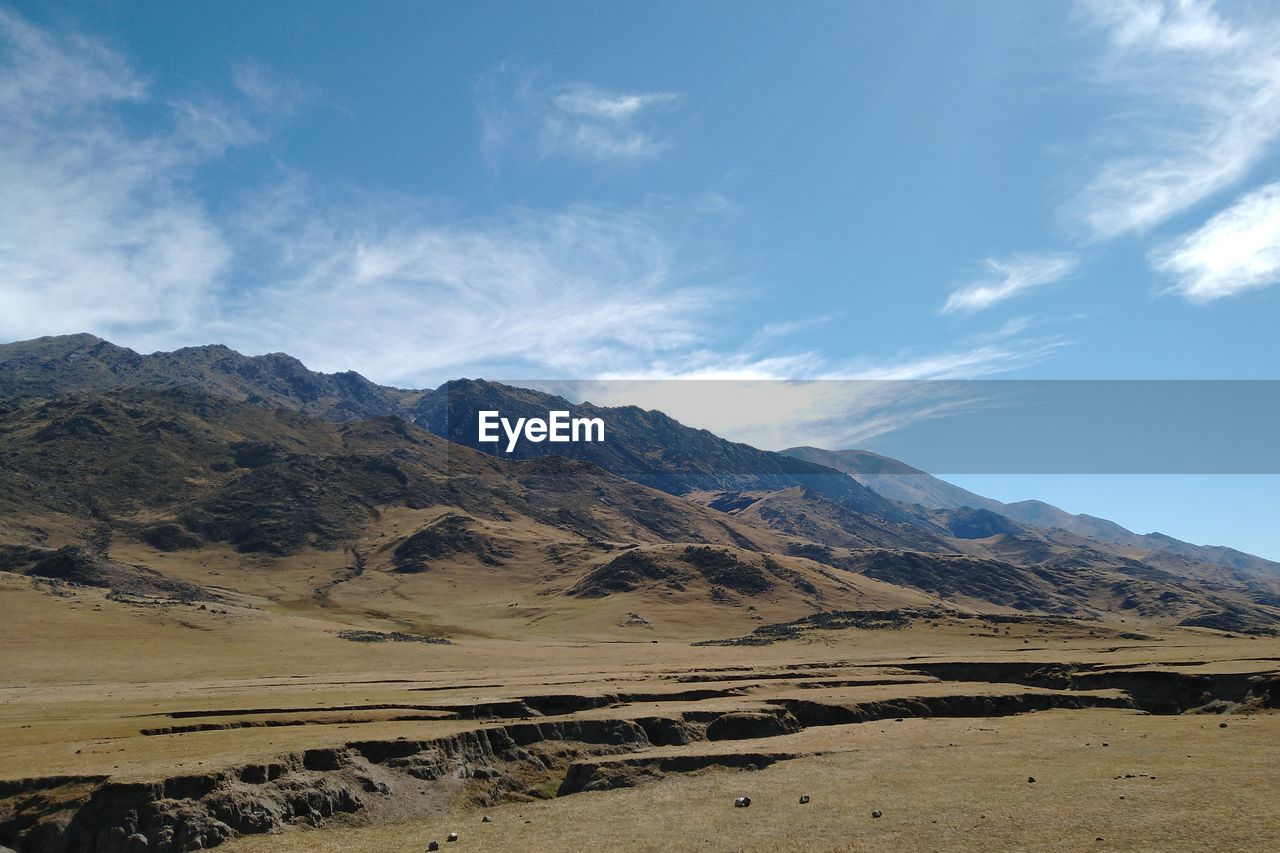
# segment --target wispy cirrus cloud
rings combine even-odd
[[[1022,316],[952,347],[928,351],[905,350],[889,358],[833,361],[815,352],[770,356],[749,351],[729,354],[706,351],[688,354],[677,363],[659,360],[643,371],[605,373],[597,379],[520,382],[579,401],[588,400],[598,405],[636,405],[659,410],[687,424],[761,448],[777,449],[804,444],[827,448],[850,448],[923,422],[949,418],[1004,405],[1007,401],[993,391],[996,383],[971,380],[996,377],[1035,364],[1074,342],[1061,334],[1034,333],[1035,321]]]
[[[791,336],[799,332],[828,324],[842,316],[842,312],[831,312],[801,319],[768,323],[761,327],[759,333],[760,337],[767,339],[780,338]]]
[[[646,93],[628,93],[614,92],[589,84],[580,82],[567,84],[552,99],[553,105],[564,113],[617,123],[629,122],[646,109],[678,100],[679,94],[662,92]]]
[[[561,157],[597,162],[633,163],[654,158],[670,147],[670,140],[653,127],[652,115],[680,101],[680,93],[619,91],[584,82],[570,82],[556,85],[544,84],[537,76],[506,65],[486,75],[478,88],[483,150],[493,165],[509,152],[518,152],[539,159]]]
[[[1085,228],[1085,242],[1108,242],[1127,235],[1147,239],[1153,231],[1246,180],[1280,142],[1280,16],[1264,6],[1221,8],[1209,0],[1077,0],[1076,17],[1106,39],[1100,55],[1087,72],[1098,93],[1119,104],[1094,139],[1090,157],[1101,162],[1060,211]],[[1268,230],[1270,195],[1260,191],[1244,197],[1192,233],[1147,252],[1155,271],[1174,279],[1169,291],[1199,303],[1274,284],[1275,236]],[[976,312],[1066,276],[1076,264],[1069,255],[1034,255],[987,262],[994,276],[954,289],[943,308],[943,313]],[[1074,253],[1080,261],[1087,252],[1082,246]]]
[[[1101,140],[1105,163],[1078,195],[1070,207],[1097,239],[1108,239],[1131,233],[1144,233],[1245,178],[1280,138],[1280,21],[1260,15],[1243,20],[1227,20],[1212,3],[1193,0],[1092,0],[1078,4],[1082,17],[1105,32],[1109,43],[1095,74],[1104,91],[1127,102]]]
[[[877,380],[803,380],[748,376],[712,376],[665,379],[620,379],[526,382],[521,383],[574,400],[612,406],[633,405],[662,412],[688,425],[761,448],[777,450],[796,445],[810,445],[827,448],[847,448],[923,421],[947,418],[994,404],[986,383]]]
[[[45,32],[8,13],[0,14],[0,198],[0,340],[88,330],[144,351],[218,341],[250,353],[286,350],[321,370],[355,369],[385,383],[427,384],[461,374],[520,376],[845,376],[894,368],[902,375],[983,375],[1026,363],[1043,347],[1023,338],[889,363],[840,362],[780,345],[787,327],[744,338],[733,333],[742,287],[719,280],[704,251],[724,205],[720,199],[648,200],[627,206],[574,204],[558,210],[512,209],[482,216],[437,216],[419,199],[318,186],[285,164],[252,194],[229,193],[210,205],[201,178],[233,150],[270,140],[276,121],[317,94],[250,64],[235,69],[223,99],[172,94],[136,72],[125,56],[78,34]],[[609,128],[631,128],[670,97],[606,92],[589,87],[560,87],[549,95],[558,113]]]
[[[121,53],[78,34],[44,31],[9,13],[0,11],[0,283],[0,340],[89,330],[145,351],[219,340],[249,352],[288,350],[321,370],[357,369],[382,381],[438,381],[465,371],[591,375],[606,369],[635,368],[709,343],[724,295],[685,252],[686,239],[715,207],[692,200],[695,217],[678,202],[618,206],[578,204],[559,210],[517,209],[482,217],[433,218],[416,199],[318,187],[287,167],[257,192],[207,204],[198,178],[234,148],[261,144],[283,118],[317,94],[254,63],[232,69],[228,96],[161,94]],[[558,89],[558,113],[624,129],[657,103],[654,96],[619,95],[589,88]]]
[[[943,313],[974,312],[983,310],[1037,288],[1060,281],[1070,274],[1077,263],[1072,256],[1060,254],[1025,254],[1002,259],[987,259],[984,264],[990,275],[955,288],[941,309]]]
[[[52,115],[76,112],[104,102],[137,101],[146,97],[149,82],[136,72],[124,58],[98,41],[78,34],[59,39],[29,24],[16,14],[0,8],[0,42],[4,73],[0,78],[0,106],[9,121],[46,120]]]
[[[1255,289],[1280,284],[1280,183],[1272,183],[1250,193],[1210,219],[1201,227],[1157,249],[1152,256],[1153,266],[1173,279],[1172,289],[1191,301],[1203,303]]]
[[[1006,337],[1002,340],[977,340],[971,345],[925,354],[907,353],[894,358],[848,365],[830,377],[875,380],[920,380],[965,379],[996,376],[1024,368],[1041,361],[1074,342],[1068,338],[1057,335],[1023,335]]]
[[[660,355],[639,369],[618,369],[599,374],[600,378],[615,381],[648,380],[831,380],[904,381],[908,380],[967,379],[996,376],[1028,367],[1071,345],[1073,340],[1058,334],[1028,334],[1029,325],[1018,322],[977,336],[954,347],[923,351],[908,349],[887,358],[863,358],[831,359],[813,350],[780,354],[749,348],[727,352],[708,349],[695,349],[682,352],[674,359]]]
[[[247,217],[243,229],[261,244],[245,258],[270,281],[237,314],[224,333],[275,342],[311,365],[328,370],[354,368],[390,383],[435,383],[457,375],[596,375],[607,369],[634,368],[689,349],[708,337],[710,317],[724,305],[723,291],[691,280],[679,270],[680,243],[663,229],[660,220],[679,211],[641,211],[579,204],[559,212],[518,210],[502,217],[447,223],[413,219],[412,212],[394,204],[373,209],[321,203],[304,188],[282,209],[276,196],[267,215]]]
[[[127,109],[151,102],[151,84],[121,56],[99,42],[78,35],[56,36],[34,27],[12,13],[0,10],[0,177],[0,336],[13,337],[95,328],[112,329],[144,340],[155,329],[183,328],[209,309],[207,298],[229,258],[230,249],[198,198],[189,193],[187,180],[212,150],[224,150],[235,135],[226,121],[211,129],[194,103],[172,111],[164,131],[141,132],[126,122]]]

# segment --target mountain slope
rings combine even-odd
[[[456,380],[426,392],[380,386],[353,372],[326,374],[311,371],[291,356],[276,354],[248,357],[222,346],[203,346],[144,355],[83,333],[0,345],[0,397],[42,397],[89,391],[190,388],[212,395],[339,421],[391,415],[402,417],[454,442],[508,458],[497,446],[478,443],[476,412],[495,408],[508,417],[545,416],[550,409],[565,409],[606,419],[608,440],[600,444],[521,444],[509,458],[528,459],[543,455],[563,455],[589,461],[626,478],[678,495],[696,489],[756,488],[777,489],[804,484],[853,511],[905,524],[929,524],[838,471],[722,439],[706,431],[687,427],[662,413],[631,407],[609,408],[574,405],[557,396],[480,380]]]
[[[207,394],[339,420],[402,414],[404,401],[415,398],[413,392],[379,386],[355,372],[324,374],[308,370],[300,361],[281,353],[250,357],[218,344],[143,355],[86,333],[42,338],[0,345],[0,397],[45,397],[71,393],[139,388],[143,389],[196,388]]]
[[[565,632],[622,630],[637,610],[649,627],[700,636],[746,630],[757,620],[785,621],[831,607],[938,606],[936,598],[911,590],[863,581],[787,552],[787,540],[773,531],[611,474],[588,462],[551,457],[509,462],[458,446],[395,417],[338,423],[185,390],[130,390],[5,401],[0,407],[0,462],[7,486],[0,498],[0,569],[48,582],[105,585],[120,595],[182,595],[185,600],[251,596],[282,605],[390,619],[388,627],[438,633],[474,632],[478,623],[516,633],[528,626]],[[635,548],[689,555],[679,590],[669,586],[608,590],[606,564]]]
[[[1280,564],[1222,546],[1198,546],[1159,533],[1137,534],[1112,521],[1085,514],[1072,514],[1045,502],[1033,500],[1005,503],[980,496],[896,460],[865,451],[852,450],[828,451],[812,447],[793,447],[781,453],[841,470],[868,487],[894,500],[942,510],[972,508],[992,512],[1022,524],[1040,528],[1062,530],[1084,538],[1117,547],[1124,554],[1202,579],[1216,575],[1215,580],[1243,583],[1259,582],[1269,586],[1280,578]],[[940,521],[954,532],[954,513]],[[1227,570],[1226,574],[1213,571],[1214,567]]]
[[[416,423],[454,442],[505,458],[527,459],[550,455],[561,455],[592,462],[622,477],[680,495],[696,491],[777,490],[803,486],[853,512],[901,524],[930,526],[930,522],[872,491],[841,471],[724,439],[706,430],[688,427],[663,413],[631,406],[607,407],[572,403],[562,397],[482,380],[454,380],[426,394],[408,411]],[[561,444],[522,442],[509,455],[502,446],[478,442],[477,417],[481,410],[499,410],[506,418],[546,417],[549,410],[567,410],[575,417],[599,417],[605,422],[605,442]]]
[[[843,450],[831,451],[809,446],[798,446],[779,451],[784,455],[831,467],[849,474],[861,483],[887,498],[907,504],[918,504],[931,509],[945,509],[969,507],[1001,512],[1004,505],[997,501],[986,498],[942,480],[898,460],[863,450]]]

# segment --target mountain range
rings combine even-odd
[[[1175,565],[1181,558],[1212,564],[1264,579],[1274,576],[1280,564],[1227,547],[1194,545],[1160,533],[1138,534],[1112,521],[1087,514],[1073,514],[1037,499],[1006,503],[981,496],[894,459],[863,450],[845,450],[831,451],[807,446],[784,449],[782,454],[830,467],[848,474],[883,496],[903,503],[943,510],[965,508],[988,511],[1029,526],[1063,530],[1083,537],[1123,548],[1134,556]]]
[[[1272,632],[1280,625],[1280,565],[1230,549],[1196,546],[1157,534],[1137,535],[1107,520],[1069,514],[1039,501],[1005,504],[975,495],[895,460],[856,450],[763,451],[636,407],[596,407],[513,386],[465,378],[420,391],[381,386],[355,373],[317,374],[286,354],[248,357],[218,345],[143,355],[86,334],[0,345],[0,470],[8,487],[0,497],[0,569],[57,581],[106,585],[125,594],[252,594],[380,614],[398,625],[461,633],[491,616],[517,633],[524,626],[573,618],[581,630],[626,631],[640,624],[697,634],[701,614],[709,609],[742,622],[794,619],[817,611],[877,607],[932,607],[1141,620],[1233,631]],[[593,444],[524,443],[509,457],[475,441],[475,413],[483,408],[518,417],[559,409],[606,419],[607,441]]]

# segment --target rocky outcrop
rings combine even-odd
[[[105,777],[61,777],[0,784],[0,843],[12,844],[25,853],[141,853],[145,851],[187,851],[213,847],[231,837],[272,831],[286,825],[318,825],[337,814],[362,812],[371,801],[427,781],[456,780],[460,785],[472,781],[491,797],[521,788],[516,776],[559,777],[566,761],[583,753],[607,754],[663,744],[688,743],[699,731],[683,721],[648,718],[642,721],[615,719],[546,721],[479,729],[440,739],[351,742],[341,747],[310,749],[271,761],[148,783],[113,782]],[[527,747],[559,742],[559,748],[535,752]]]
[[[92,784],[62,785],[22,793],[8,800],[9,813],[0,830],[4,840],[32,853],[139,853],[143,851],[184,851],[212,847],[235,835],[265,832],[288,823],[316,824],[338,813],[359,811],[364,806],[361,791],[364,786],[357,767],[343,765],[339,760],[316,760],[311,751],[265,765],[253,765],[207,774],[178,777],[151,783],[127,783],[98,779]],[[323,772],[338,769],[347,771],[339,774]]]
[[[1126,697],[1118,697],[1060,692],[1056,693],[1038,693],[912,697],[875,702],[851,703],[845,705],[821,703],[798,699],[778,700],[804,727],[868,722],[876,720],[915,717],[995,717],[1050,709],[1119,708],[1134,708],[1133,702]]]
[[[780,712],[744,711],[723,714],[709,723],[706,730],[707,740],[737,740],[770,737],[793,733],[801,730],[802,726],[790,712]]]
[[[911,670],[949,681],[1016,683],[1058,690],[1120,690],[1127,694],[1133,707],[1155,714],[1176,714],[1201,708],[1219,702],[1267,706],[1271,700],[1274,676],[1245,673],[1213,673],[1199,674],[1160,669],[1110,668],[1093,665],[1073,665],[1014,662],[930,662],[913,664]]]
[[[640,782],[654,780],[674,773],[690,773],[714,767],[756,770],[762,769],[778,761],[798,757],[791,753],[739,752],[735,753],[675,755],[651,758],[624,758],[577,762],[570,766],[563,782],[557,792],[557,796],[565,796],[576,793],[634,786]]]
[[[183,602],[221,600],[220,596],[192,584],[169,577],[144,566],[121,563],[83,546],[65,546],[56,550],[33,548],[6,548],[3,560],[6,569],[34,577],[71,585],[106,588],[116,595],[158,597]]]
[[[427,571],[433,561],[461,554],[470,555],[486,566],[502,566],[513,553],[479,530],[474,519],[455,513],[448,513],[422,528],[398,544],[393,553],[395,571],[402,573],[415,573]]]

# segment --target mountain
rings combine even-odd
[[[1165,550],[1159,562],[1063,530],[1026,524],[984,508],[933,509],[891,501],[834,467],[752,448],[635,407],[603,408],[482,380],[459,380],[423,391],[384,388],[353,374],[315,374],[287,355],[246,357],[217,346],[142,356],[87,335],[5,345],[0,351],[0,569],[49,583],[95,583],[126,595],[239,596],[300,612],[351,613],[399,630],[508,636],[529,629],[573,636],[625,634],[640,624],[686,637],[740,630],[761,619],[786,621],[824,610],[911,607],[1064,614],[1085,618],[1138,618],[1235,630],[1269,631],[1280,622],[1273,589],[1244,585],[1230,568],[1208,578],[1195,558]],[[549,455],[550,445],[527,444],[510,457],[472,439],[476,412],[491,407],[513,418],[561,408],[606,419],[608,441],[564,446],[572,456]],[[879,470],[899,470],[881,457]]]
[[[773,531],[614,475],[588,462],[552,457],[510,462],[451,443],[396,416],[340,423],[186,389],[134,389],[0,400],[0,471],[7,485],[0,502],[0,569],[45,584],[98,585],[127,600],[263,600],[303,609],[357,613],[387,621],[389,627],[455,635],[480,631],[516,634],[533,626],[598,636],[644,628],[703,636],[747,631],[758,621],[784,622],[827,609],[938,608],[943,602],[916,590],[843,572],[789,550],[789,540]]]
[[[198,388],[212,395],[338,420],[402,414],[405,401],[413,399],[413,393],[377,385],[356,372],[325,374],[308,370],[299,360],[281,353],[249,357],[218,344],[143,355],[87,333],[43,338],[0,345],[0,397],[42,397],[81,392],[142,388],[147,389]]]
[[[0,397],[44,396],[105,390],[196,388],[208,394],[337,421],[393,415],[408,419],[451,441],[506,458],[527,459],[542,455],[565,455],[593,463],[626,478],[679,495],[696,490],[808,488],[858,514],[898,524],[930,524],[848,476],[829,468],[723,439],[707,431],[686,427],[663,413],[631,407],[608,408],[573,404],[561,397],[480,380],[455,380],[432,390],[405,390],[378,385],[353,372],[326,374],[311,371],[295,359],[282,353],[248,357],[222,346],[193,347],[144,356],[86,333],[0,345]],[[544,417],[552,409],[606,419],[609,440],[603,443],[558,445],[523,442],[512,455],[477,440],[477,411],[494,408],[509,417]]]
[[[830,451],[808,446],[799,446],[780,451],[784,455],[830,467],[844,472],[883,496],[907,504],[918,504],[929,509],[946,509],[969,507],[1003,513],[1004,505],[998,501],[986,498],[940,479],[898,460],[863,450],[842,450]]]
[[[1128,549],[1176,568],[1180,560],[1212,564],[1255,579],[1280,577],[1280,565],[1229,548],[1198,546],[1157,534],[1142,536],[1104,519],[1071,514],[1038,500],[1004,504],[957,487],[899,461],[862,450],[829,451],[803,446],[774,454],[720,438],[707,431],[686,427],[662,413],[631,407],[609,408],[575,404],[556,396],[480,380],[456,380],[430,390],[407,390],[378,385],[354,372],[319,374],[285,353],[248,357],[219,344],[144,355],[84,333],[0,345],[0,397],[42,397],[89,391],[196,388],[210,395],[341,422],[370,417],[396,416],[410,420],[451,441],[492,453],[502,452],[475,440],[476,411],[495,408],[513,417],[542,415],[554,408],[607,419],[610,440],[601,444],[521,444],[512,457],[525,459],[540,455],[571,455],[631,480],[679,495],[701,493],[705,502],[744,492],[781,492],[801,486],[805,494],[834,502],[850,513],[842,525],[863,528],[864,540],[886,545],[894,537],[911,540],[912,546],[941,550],[937,537],[974,532],[953,518],[937,518],[911,510],[913,504],[928,509],[982,508],[1030,526],[1059,529]]]
[[[6,518],[28,520],[24,515],[63,516],[101,523],[164,549],[168,540],[187,548],[222,541],[242,552],[288,556],[308,547],[331,548],[346,544],[386,506],[449,507],[475,516],[527,517],[574,534],[644,542],[695,541],[761,547],[768,542],[737,526],[725,516],[632,483],[586,463],[551,458],[512,464],[456,446],[396,417],[336,423],[184,389],[160,391],[127,390],[6,403],[0,411],[0,458],[13,488],[5,491]],[[25,544],[62,544],[57,534],[27,522]],[[173,522],[183,527],[182,535],[161,532]]]
[[[1137,534],[1112,521],[1085,514],[1073,514],[1045,502],[1034,500],[1005,503],[981,496],[942,480],[897,460],[860,450],[829,451],[807,446],[784,449],[782,454],[840,470],[887,498],[936,510],[954,510],[968,508],[963,515],[972,519],[978,509],[1031,527],[1062,530],[1083,538],[1119,547],[1120,553],[1154,563],[1173,572],[1204,578],[1210,575],[1219,582],[1232,578],[1245,584],[1261,581],[1270,584],[1280,579],[1280,564],[1226,547],[1194,545],[1159,533]],[[969,538],[956,531],[953,511],[945,522],[954,534]],[[1228,574],[1205,572],[1205,565],[1228,570]]]
[[[1105,519],[1085,514],[1072,514],[1045,502],[1036,500],[1025,500],[1017,502],[1003,504],[997,511],[1013,519],[1037,526],[1059,528],[1084,536],[1118,544],[1133,545],[1141,544],[1144,538],[1116,523]]]
[[[1036,538],[1034,554],[1000,542],[930,538],[922,550],[906,525],[898,537],[802,486],[735,497],[721,509],[635,483],[585,461],[546,456],[513,462],[456,445],[398,417],[336,422],[185,389],[139,389],[6,400],[0,407],[0,464],[8,487],[0,501],[0,569],[47,582],[104,586],[118,596],[196,600],[253,595],[280,602],[382,616],[402,628],[451,634],[473,632],[472,624],[588,624],[606,633],[636,622],[693,632],[711,624],[742,631],[755,620],[785,621],[820,611],[891,607],[1005,609],[1090,617],[1122,612],[1172,622],[1209,619],[1237,630],[1263,630],[1280,616],[1236,591],[1206,589],[1137,562]]]
[[[676,494],[746,490],[772,491],[802,487],[857,514],[900,524],[929,525],[928,521],[876,493],[848,475],[831,468],[721,438],[706,430],[687,427],[664,413],[632,406],[606,407],[575,403],[551,394],[480,380],[455,380],[427,393],[408,411],[411,418],[421,426],[456,443],[506,458],[526,459],[549,455],[562,455],[590,462],[628,479]],[[509,455],[498,445],[478,442],[477,417],[481,410],[498,410],[507,418],[546,417],[549,410],[567,410],[575,417],[599,417],[606,423],[607,441],[560,444],[523,442]]]

